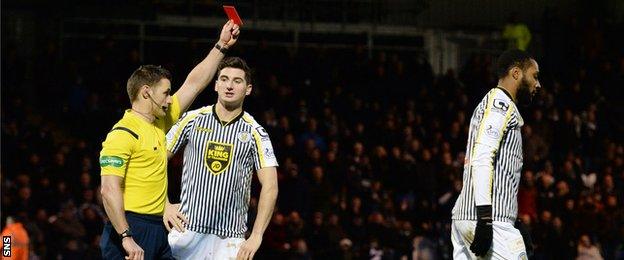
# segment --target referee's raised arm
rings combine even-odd
[[[204,60],[201,61],[188,75],[184,83],[176,93],[179,99],[180,107],[182,112],[186,111],[197,95],[203,91],[213,78],[216,72],[218,65],[225,55],[228,49],[236,43],[239,33],[239,26],[235,24],[230,19],[223,27],[218,41]]]

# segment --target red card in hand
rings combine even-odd
[[[244,25],[234,6],[223,5],[223,7],[227,15],[230,20],[233,20],[234,23],[240,26]]]

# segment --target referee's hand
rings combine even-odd
[[[134,241],[132,237],[126,237],[122,239],[122,246],[128,255],[124,257],[127,260],[143,260],[144,258],[144,250]]]
[[[167,203],[165,207],[165,211],[163,215],[163,222],[169,233],[173,227],[180,233],[184,232],[184,227],[188,222],[183,214],[179,210],[181,204],[171,204]]]
[[[470,247],[470,249],[475,255],[480,257],[486,255],[490,249],[492,245],[493,237],[492,214],[492,209],[490,204],[486,206],[477,206],[477,210],[478,218],[473,241]]]
[[[219,42],[226,48],[228,48],[235,44],[237,40],[240,33],[240,29],[239,25],[235,24],[233,20],[229,20],[223,27],[219,37]]]

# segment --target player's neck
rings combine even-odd
[[[216,106],[215,110],[219,119],[223,121],[224,121],[228,122],[232,120],[242,113],[242,102],[240,105],[236,106],[229,106],[225,105],[220,102],[217,102],[215,106]]]
[[[513,102],[516,102],[517,87],[516,84],[515,84],[508,79],[502,79],[498,81],[498,87],[505,89],[511,96]]]
[[[150,124],[154,122],[155,118],[155,117],[152,113],[149,104],[142,104],[139,102],[134,102],[132,105],[131,111]]]

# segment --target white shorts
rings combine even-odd
[[[168,234],[168,241],[171,248],[172,254],[175,259],[236,259],[240,246],[246,240],[243,238],[233,238],[221,237],[211,234],[198,233],[187,229],[182,234],[174,229]]]
[[[491,249],[482,259],[507,259],[511,260],[522,259],[528,259],[525,247],[521,233],[510,223],[507,222],[493,221],[493,241]],[[476,225],[476,221],[462,220],[453,220],[451,235],[453,246],[453,259],[477,259],[479,258],[470,251],[470,246],[474,237],[474,232]]]

